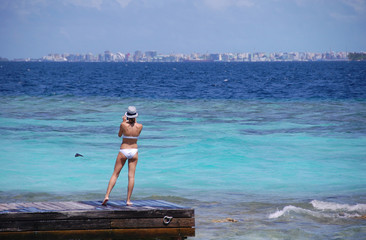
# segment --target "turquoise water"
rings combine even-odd
[[[351,100],[285,100],[175,99],[141,99],[89,96],[57,96],[4,96],[0,98],[0,165],[0,202],[6,202],[10,197],[16,201],[83,199],[102,200],[111,174],[121,141],[117,134],[122,115],[128,105],[135,105],[139,112],[138,120],[145,126],[139,142],[139,160],[133,199],[156,198],[163,199],[194,207],[196,211],[197,239],[362,239],[366,234],[365,221],[354,218],[366,214],[366,102]],[[126,199],[127,172],[124,168],[111,195],[111,199]],[[223,219],[227,217],[235,218],[238,223],[214,223],[213,220]],[[81,153],[84,157],[74,158],[75,153]]]

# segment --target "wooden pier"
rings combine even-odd
[[[194,209],[189,208],[161,200],[141,200],[133,202],[133,206],[126,206],[125,201],[109,201],[107,206],[102,206],[100,201],[58,202],[46,202],[14,203],[0,204],[0,239],[182,239],[195,235],[195,228]]]

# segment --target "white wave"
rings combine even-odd
[[[309,210],[297,207],[290,205],[289,206],[285,206],[282,210],[278,210],[274,213],[270,214],[269,217],[271,219],[278,218],[282,216],[291,212],[299,213],[303,213],[308,214],[314,216],[319,215],[319,213]]]
[[[361,215],[357,213],[336,212],[330,213],[314,211],[307,209],[300,208],[295,206],[289,205],[290,206],[285,206],[282,210],[278,210],[275,212],[269,215],[268,218],[271,219],[279,218],[287,214],[295,213],[296,214],[302,214],[310,216],[317,218],[333,218],[331,219],[339,218],[343,218],[341,219],[348,218],[354,218],[361,217]]]
[[[277,218],[281,217],[282,216],[289,211],[292,210],[296,209],[296,207],[294,206],[289,205],[291,206],[287,206],[282,210],[278,210],[274,213],[270,214],[269,217],[270,219]]]
[[[338,211],[359,212],[366,212],[366,204],[357,204],[353,205],[345,204],[341,204],[337,203],[314,200],[310,202],[315,209],[322,210]]]

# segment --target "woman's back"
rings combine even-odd
[[[128,122],[125,122],[121,124],[121,125],[123,129],[123,135],[126,136],[138,137],[139,136],[142,129],[142,124],[136,123],[137,122],[132,123]]]
[[[137,148],[137,144],[138,136],[139,136],[141,132],[143,127],[142,124],[136,123],[134,118],[133,120],[125,121],[122,122],[120,128],[119,136],[123,138],[121,148]]]

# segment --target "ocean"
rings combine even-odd
[[[103,200],[121,141],[117,135],[122,116],[130,105],[135,105],[139,113],[138,121],[145,126],[139,140],[139,161],[137,167],[135,188],[131,199],[161,199],[196,208],[196,239],[366,239],[366,221],[359,218],[366,215],[366,62],[188,63],[54,63],[0,62],[0,202],[54,201],[73,200]],[[111,195],[110,200],[126,199],[127,172],[124,168]],[[77,152],[84,157],[74,157]],[[225,221],[228,217],[236,221]]]

